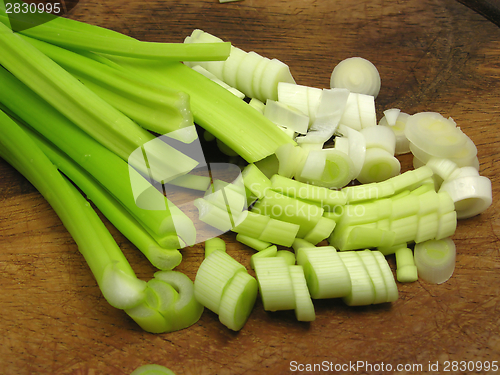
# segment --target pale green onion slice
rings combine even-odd
[[[303,115],[309,116],[309,110],[307,98],[308,91],[308,87],[291,83],[281,82],[278,85],[278,100],[279,102],[295,108],[299,110]]]
[[[148,365],[143,365],[135,369],[130,375],[175,375],[175,373],[168,368],[160,365],[154,364],[146,364]]]
[[[252,255],[250,261],[250,265],[252,269],[255,269],[255,259],[259,258],[268,257],[276,257],[277,255],[277,246],[273,245],[272,245],[267,248],[260,251]]]
[[[197,272],[194,283],[194,294],[197,301],[212,311],[218,314],[221,299],[225,288],[237,272],[246,272],[246,268],[225,252],[219,251],[214,251],[207,257],[202,262]]]
[[[384,117],[387,124],[387,125],[391,126],[391,127],[396,125],[397,121],[398,118],[401,112],[401,110],[396,108],[392,108],[383,111]]]
[[[406,124],[405,130],[405,134],[408,140],[417,147],[427,153],[446,158],[451,157],[458,152],[465,146],[468,137],[458,128],[453,120],[444,118],[441,114],[434,112],[420,112],[409,117]]]
[[[331,219],[326,217],[321,217],[314,228],[308,233],[306,235],[303,239],[315,245],[324,240],[329,238],[334,229],[336,225],[335,221]]]
[[[213,251],[217,251],[217,250],[226,252],[226,246],[225,241],[218,237],[214,237],[205,241],[205,258],[210,255]]]
[[[186,328],[198,321],[202,314],[204,309],[202,305],[196,299],[194,293],[194,284],[188,276],[178,271],[159,271],[154,274],[155,279],[168,284],[172,286],[177,295],[173,298],[168,296],[167,292],[167,301],[163,304],[164,308],[160,311],[167,321],[172,322],[173,329],[178,330]],[[170,300],[172,304],[167,303]]]
[[[249,236],[238,233],[236,236],[236,240],[241,243],[257,251],[261,251],[271,246],[270,242],[263,241]]]
[[[219,311],[219,319],[221,323],[232,330],[237,331],[241,330],[247,321],[253,309],[258,293],[258,285],[256,279],[247,273],[245,272],[238,272],[229,283],[229,284],[225,289],[221,299]]]
[[[399,112],[394,124],[392,124],[395,120],[390,118],[395,114],[395,111],[400,111],[396,109],[386,110],[389,111],[393,111],[384,116],[379,122],[379,126],[387,126],[394,132],[396,139],[395,155],[405,154],[410,152],[409,143],[408,139],[406,138],[405,131],[406,123],[410,115],[403,112]],[[388,123],[390,119],[391,123]]]
[[[298,110],[293,107],[274,100],[267,99],[264,111],[264,116],[274,123],[284,127],[300,134],[306,134],[309,126],[309,117],[303,114]]]
[[[441,186],[439,192],[446,191],[451,197],[455,204],[458,219],[466,219],[477,215],[485,211],[492,203],[492,189],[491,180],[484,176],[475,175],[477,176],[468,176],[455,178],[444,182]]]
[[[302,265],[290,265],[289,268],[290,275],[294,291],[296,305],[295,308],[295,314],[298,321],[315,321],[315,311],[314,307],[307,285]]]
[[[373,126],[363,129],[359,132],[364,136],[366,143],[366,148],[380,148],[385,150],[392,155],[396,154],[395,153],[396,141],[395,133],[388,127],[382,126]]]
[[[325,158],[323,174],[322,172],[320,179],[312,178],[306,178],[302,175],[305,171],[301,170],[300,174],[295,176],[298,181],[310,183],[315,185],[330,188],[341,188],[348,184],[353,178],[353,163],[351,158],[345,153],[335,149],[324,149],[315,153],[309,153],[303,168],[304,169],[306,165],[313,165],[316,161],[319,162]]]
[[[362,260],[355,251],[346,251],[339,253],[340,258],[347,269],[351,280],[351,292],[341,299],[349,306],[359,306],[372,304],[375,300],[375,287]]]
[[[362,129],[375,126],[377,123],[376,115],[375,100],[374,96],[370,95],[362,94],[358,94],[358,102],[360,118],[361,125]]]
[[[325,246],[321,247],[300,247],[296,250],[297,256],[297,263],[303,266],[304,272],[311,297],[315,299],[337,298],[345,296],[349,294],[351,290],[351,277],[346,267],[339,256],[339,254],[333,246]]]
[[[353,165],[353,172],[352,170],[353,179],[356,179],[361,171],[365,160],[366,150],[366,142],[364,137],[360,132],[349,127],[341,124],[338,129],[341,134],[348,139],[349,143],[349,157],[351,158]]]
[[[264,308],[267,311],[290,310],[294,309],[296,305],[293,286],[288,266],[284,258],[280,257],[264,257],[254,259],[254,263],[255,271]]]
[[[379,251],[373,251],[373,255],[374,255],[378,263],[383,274],[387,289],[387,302],[393,302],[397,300],[399,296],[397,285],[394,276],[390,267],[386,259],[383,254]]]
[[[294,177],[297,172],[301,170],[304,163],[307,157],[307,151],[300,147],[292,144],[286,144],[279,146],[275,153],[278,160],[279,164],[278,174],[282,176],[290,178]]]
[[[355,253],[359,256],[365,267],[373,284],[375,292],[375,297],[372,304],[386,303],[388,298],[388,293],[385,280],[377,260],[376,259],[371,250],[366,249],[367,250],[359,251]]]
[[[370,95],[377,97],[380,90],[381,84],[380,74],[374,64],[368,60],[361,57],[352,57],[341,61],[333,70],[330,82],[330,87],[347,88],[352,92]]]
[[[295,81],[291,75],[289,67],[284,63],[279,60],[274,58],[267,64],[262,72],[262,76],[260,80],[260,90],[261,98],[257,97],[262,101],[266,101],[268,99],[274,100],[278,100],[278,91],[277,87],[280,82],[295,83]]]
[[[340,124],[347,126],[358,131],[362,129],[360,112],[359,111],[358,94],[354,93],[355,92],[350,92],[345,106],[344,111],[340,120]]]
[[[417,267],[416,267],[412,250],[406,247],[402,247],[397,249],[395,253],[397,268],[397,280],[404,283],[417,281],[418,277]]]
[[[248,104],[263,114],[264,112],[265,107],[265,103],[256,98],[251,98]]]
[[[385,150],[378,148],[367,148],[365,156],[365,160],[361,171],[357,178],[359,182],[364,183],[379,182],[384,181],[399,174],[401,166],[399,160]]]
[[[456,250],[455,245],[452,239],[450,237],[440,240],[432,240],[420,243],[415,245],[414,254],[414,259],[418,272],[418,276],[423,280],[435,284],[440,284],[446,282],[452,275],[455,268]]]
[[[276,252],[276,256],[279,257],[283,257],[288,265],[295,265],[296,263],[296,258],[294,253],[288,250],[279,250]]]

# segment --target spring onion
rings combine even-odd
[[[447,238],[439,240],[431,240],[424,242],[415,245],[414,254],[414,261],[417,268],[419,278],[430,283],[439,284],[446,282],[452,275],[455,267],[456,249],[454,242],[451,238]]]
[[[395,154],[398,155],[405,154],[410,152],[410,148],[408,139],[406,138],[405,131],[406,123],[410,115],[406,113],[402,112],[398,109],[393,109],[395,108],[384,111],[384,115],[379,122],[378,125],[382,126],[386,126],[390,128],[394,133],[396,140]]]
[[[381,182],[386,180],[399,174],[401,167],[399,160],[392,154],[381,148],[367,148],[363,166],[357,178],[361,183]]]
[[[311,298],[305,277],[302,265],[289,265],[289,271],[292,282],[294,292],[295,302],[295,314],[298,321],[314,321],[316,317],[314,306]]]
[[[254,264],[255,272],[263,305],[265,311],[292,310],[296,307],[295,295],[288,265],[283,257],[262,257],[254,259]]]
[[[128,165],[125,161],[97,142],[72,123],[65,117],[4,69],[0,68],[0,81],[5,90],[0,91],[0,101],[21,119],[31,126],[69,156],[97,180],[104,187],[110,192],[152,233],[160,236],[177,233],[174,217],[179,219],[176,226],[182,228],[183,232],[194,228],[189,219],[158,191],[141,175]],[[131,184],[124,184],[123,181],[129,181],[143,186],[146,193],[141,197],[136,198]],[[146,200],[146,204],[152,204],[156,207],[154,211],[141,208],[137,201],[142,198]],[[190,244],[195,234],[193,229],[183,241]],[[30,111],[25,110],[30,107]]]
[[[451,197],[454,203],[458,219],[466,219],[477,215],[486,210],[492,203],[492,191],[491,180],[484,176],[480,176],[475,167],[462,167],[458,175],[454,178],[444,181],[439,190],[441,192],[447,192]]]
[[[204,246],[205,244],[205,257],[209,256],[213,251],[218,251],[216,250],[222,251],[226,251],[226,246],[225,241],[218,237],[214,237],[205,241]]]
[[[382,126],[373,126],[371,127],[365,128],[360,131],[365,139],[367,148],[380,148],[386,151],[392,155],[395,155],[396,139],[395,134],[390,128]]]
[[[416,267],[412,250],[406,247],[399,247],[395,252],[396,261],[397,267],[397,280],[400,282],[415,282],[418,278],[418,272]]]
[[[145,282],[137,278],[131,267],[109,232],[91,206],[71,184],[63,178],[56,168],[28,135],[10,118],[4,112],[0,111],[0,119],[2,130],[0,137],[0,155],[30,181],[45,198],[53,208],[73,237],[92,272],[103,295],[110,304],[119,309],[131,308],[141,303],[144,298]]]
[[[152,134],[141,128],[130,119],[99,97],[60,66],[32,45],[0,23],[1,40],[0,45],[0,63],[21,81],[62,114],[106,147],[139,169],[142,165],[129,157],[132,152],[155,138]],[[162,176],[166,180],[179,174],[172,170],[172,166],[164,162],[165,153],[178,157],[187,161],[190,158],[174,150],[165,144],[155,143],[155,148],[150,148],[149,157],[152,168],[161,168],[154,174]],[[183,169],[180,173],[185,173],[194,168],[197,164],[194,160],[187,170]]]
[[[343,297],[350,293],[351,289],[351,282],[356,282],[350,276],[347,269],[339,256],[335,248],[331,246],[324,246],[322,247],[300,247],[296,250],[297,256],[297,264],[302,265],[307,282],[308,287],[312,298],[317,299],[334,298]]]
[[[82,55],[60,47],[31,38],[22,37],[82,82],[100,97],[143,127],[159,134],[166,134],[193,124],[192,114],[189,109],[189,98],[185,93],[172,90],[166,87],[133,77]],[[188,143],[194,139],[187,139]]]
[[[194,283],[194,294],[197,301],[215,313],[219,315],[219,309],[224,290],[236,273],[241,272],[246,272],[245,267],[225,252],[221,251],[214,251],[204,259],[197,272]]]
[[[143,365],[135,369],[130,375],[175,375],[175,373],[168,368],[167,367],[155,364],[146,364],[148,365]]]
[[[361,57],[352,57],[343,60],[335,66],[331,75],[330,86],[332,88],[346,88],[355,93],[360,93],[377,97],[380,90],[381,82],[379,73],[375,65],[368,60]]]
[[[58,169],[62,172],[74,183],[78,186],[114,226],[132,242],[148,259],[154,266],[162,270],[170,270],[179,265],[182,259],[182,254],[176,249],[182,246],[177,235],[170,236],[159,241],[165,244],[170,248],[163,248],[157,241],[115,198],[84,170],[77,164],[54,146],[48,142],[42,137],[27,127],[23,127],[23,130],[31,136],[37,145]]]
[[[270,242],[263,241],[249,236],[238,233],[236,236],[236,240],[241,243],[257,251],[261,251],[271,246]]]

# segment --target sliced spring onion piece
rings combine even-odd
[[[290,265],[295,265],[296,263],[296,258],[294,253],[288,250],[278,250],[276,254],[277,257],[281,257],[285,258],[287,264]]]
[[[387,302],[388,298],[388,292],[384,276],[376,258],[371,250],[366,249],[362,251],[358,251],[355,253],[359,256],[365,267],[373,284],[375,292],[375,297],[372,304],[377,304]]]
[[[440,284],[446,282],[452,275],[455,269],[456,249],[455,245],[452,239],[450,237],[440,240],[431,240],[424,242],[415,245],[414,254],[414,260],[418,271],[418,275],[421,279],[434,284]]]
[[[267,242],[239,233],[236,236],[236,240],[241,243],[255,250],[260,251],[261,251],[271,246],[271,242]]]
[[[398,109],[390,109],[388,113],[379,121],[379,126],[387,126],[394,131],[396,139],[395,155],[405,154],[410,152],[410,147],[408,139],[406,138],[405,131],[406,123],[410,115],[401,111],[400,113]],[[398,114],[396,120],[389,118],[395,115],[396,111]],[[391,123],[388,122],[391,121]]]
[[[168,306],[167,311],[162,311],[162,315],[164,315],[167,321],[171,321],[174,330],[178,330],[186,328],[197,322],[201,316],[204,310],[203,305],[198,302],[194,293],[194,283],[188,276],[183,273],[176,271],[159,271],[154,274],[155,279],[159,280],[172,286],[177,295],[173,302],[172,306]]]
[[[346,88],[355,93],[370,95],[377,97],[381,86],[381,81],[379,73],[375,65],[368,60],[361,57],[352,57],[343,60],[335,66],[332,73],[330,83],[330,88]]]
[[[353,178],[353,163],[351,158],[343,152],[335,149],[330,148],[321,150],[316,153],[310,152],[307,157],[306,163],[299,174],[295,176],[297,180],[314,184],[315,185],[330,188],[341,188],[348,184]],[[325,158],[324,169],[319,179],[310,179],[303,177],[302,173],[308,164],[310,165],[319,160],[322,160],[323,156]]]
[[[294,291],[289,269],[285,259],[281,257],[263,257],[254,259],[255,274],[259,285],[260,293],[265,311],[291,310],[295,308],[296,304]]]
[[[135,369],[130,375],[175,375],[175,373],[168,368],[167,367],[155,364],[146,364],[148,365],[143,365]]]
[[[338,129],[341,134],[348,139],[349,143],[349,156],[353,163],[353,170],[352,174],[354,179],[356,179],[361,171],[365,160],[366,148],[366,140],[360,132],[349,127],[341,124]]]
[[[269,216],[263,215],[255,212],[249,211],[245,211],[239,218],[232,230],[237,233],[240,234],[258,239],[268,224],[271,219]]]
[[[255,98],[251,98],[248,104],[252,107],[259,111],[260,113],[264,114],[265,107],[265,103]]]
[[[253,309],[258,293],[258,284],[255,278],[250,275],[246,272],[238,272],[232,279],[224,291],[221,299],[219,311],[219,318],[220,322],[230,329],[236,331],[241,330],[247,321]]]
[[[259,239],[266,242],[270,242],[278,245],[290,247],[291,245],[298,234],[300,227],[298,224],[291,223],[286,221],[278,220],[271,218],[271,219],[266,226],[260,235]]]
[[[217,251],[217,250],[226,252],[226,244],[224,240],[218,237],[214,237],[205,241],[205,258],[210,255],[213,251]]]
[[[255,264],[254,266],[255,259],[266,257],[276,257],[277,255],[277,247],[278,246],[272,245],[267,248],[252,255],[250,261],[250,265],[252,269],[255,269]]]
[[[295,314],[298,321],[314,321],[316,316],[314,307],[307,285],[302,265],[290,265],[289,268],[290,275],[294,291],[296,307],[295,305]]]
[[[362,129],[360,111],[359,113],[358,93],[350,92],[345,106],[344,111],[340,120],[340,124],[347,126],[353,129],[358,131]]]
[[[308,86],[298,85],[294,83],[280,82],[278,85],[278,101],[282,103],[297,109],[303,114],[309,117],[309,110],[307,96],[308,90]]]
[[[348,306],[359,306],[372,304],[375,300],[375,287],[366,268],[364,263],[355,251],[346,251],[338,253],[340,258],[344,264],[349,274],[351,281],[351,289],[349,293],[341,298]]]
[[[197,272],[194,283],[194,294],[197,301],[207,308],[219,315],[219,307],[224,290],[232,278],[239,272],[247,272],[245,267],[225,252],[221,251],[214,251],[203,260]]]
[[[296,224],[300,226],[297,236],[302,238],[311,230],[312,230],[318,221],[323,216],[324,209],[315,205],[284,195],[272,190],[267,190],[265,196],[261,199],[253,206],[252,211],[268,216],[275,219],[290,223]]]
[[[367,128],[363,128],[360,132],[364,136],[366,143],[366,148],[379,148],[383,149],[389,153],[393,155],[395,154],[396,140],[395,134],[389,127],[379,126],[372,126]]]
[[[362,129],[375,126],[377,125],[376,113],[375,104],[375,99],[373,95],[358,94],[358,102],[359,110],[361,125]]]
[[[321,217],[315,227],[311,231],[305,235],[304,239],[309,242],[313,243],[315,245],[324,240],[329,238],[334,229],[336,225],[335,221],[326,217]]]
[[[397,267],[397,280],[400,282],[412,282],[417,281],[418,277],[417,267],[416,267],[412,250],[406,247],[399,247],[395,252],[396,261]]]
[[[447,119],[437,112],[420,112],[409,117],[406,123],[405,130],[405,134],[410,143],[427,153],[440,157],[446,158],[451,157],[458,152],[465,146],[468,137],[457,127],[455,122],[451,119]]]
[[[388,125],[392,127],[396,125],[397,121],[398,118],[401,112],[401,110],[396,108],[392,108],[383,111],[384,117],[387,124]]]
[[[271,188],[271,182],[263,172],[254,164],[249,164],[242,170],[242,175],[245,187],[249,189],[257,198],[261,198],[265,195],[265,190]]]
[[[384,181],[399,174],[401,167],[399,160],[392,154],[381,148],[367,148],[365,156],[365,160],[361,171],[357,178],[359,182],[363,183],[379,182]]]
[[[199,215],[199,220],[217,229],[221,233],[217,233],[219,234],[224,233],[230,231],[233,227],[235,222],[229,211],[227,209],[223,209],[205,199],[201,198],[198,198],[193,201],[194,206],[198,209]]]
[[[278,174],[285,177],[291,178],[295,176],[301,169],[307,157],[308,152],[301,147],[296,145],[288,144],[284,144],[277,149],[275,153],[279,163]]]
[[[455,208],[458,219],[466,219],[477,215],[485,211],[492,203],[492,187],[491,180],[484,176],[479,176],[478,172],[472,167],[463,167],[458,177],[444,181],[438,192],[447,192],[451,197],[455,204]],[[476,176],[464,175],[464,168],[466,173],[469,171],[475,171]]]
[[[345,204],[347,199],[343,191],[333,190],[308,184],[276,174],[277,175],[272,176],[270,180],[272,189],[282,194],[296,198],[299,198],[308,201],[320,203],[322,207],[329,206],[333,208],[336,206],[341,206]]]
[[[387,302],[393,302],[397,300],[399,296],[397,285],[391,269],[386,259],[383,254],[379,251],[372,251],[372,252],[376,259],[379,265],[386,284],[387,292]]]
[[[319,299],[343,297],[349,294],[351,290],[351,280],[348,270],[341,259],[335,248],[331,246],[324,246],[322,247],[300,247],[296,249],[297,257],[297,263],[303,267],[310,294],[313,299]]]
[[[309,123],[309,118],[293,107],[287,105],[280,102],[269,99],[267,99],[264,111],[264,116],[276,124],[284,127],[288,129],[291,129],[295,132],[302,134],[306,134],[308,129]]]

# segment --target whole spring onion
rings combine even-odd
[[[85,258],[106,300],[113,306],[120,309],[131,308],[141,303],[145,297],[144,293],[146,286],[145,282],[138,279],[118,246],[105,226],[90,205],[73,186],[70,182],[64,179],[57,169],[28,135],[9,117],[0,110],[0,122],[2,129],[0,136],[0,155],[29,180],[45,198],[53,208],[75,240],[79,250]]]

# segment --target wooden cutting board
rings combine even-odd
[[[0,321],[0,374],[101,374],[126,375],[142,364],[155,363],[168,366],[178,374],[273,374],[326,372],[359,374],[395,372],[403,364],[402,373],[473,373],[459,369],[468,360],[469,370],[500,363],[499,237],[500,233],[499,198],[500,48],[500,29],[486,18],[455,0],[353,0],[349,1],[331,0],[251,0],[222,4],[214,0],[167,0],[155,1],[81,0],[71,14],[72,18],[110,28],[146,41],[181,42],[195,27],[210,32],[245,50],[280,59],[289,65],[298,84],[328,88],[332,68],[344,58],[355,56],[367,58],[377,66],[382,78],[382,88],[376,104],[379,119],[383,110],[395,107],[410,114],[422,111],[435,111],[452,117],[477,145],[482,174],[493,182],[493,206],[477,217],[459,222],[454,238],[458,251],[456,269],[452,278],[441,286],[420,282],[398,285],[400,296],[397,302],[385,305],[351,308],[336,300],[315,301],[317,320],[311,323],[297,323],[293,311],[267,313],[258,301],[245,327],[236,334],[220,324],[216,315],[207,310],[196,325],[179,332],[158,335],[145,333],[121,311],[110,307],[104,299],[74,242],[46,202],[29,183],[6,163],[0,159],[0,299],[2,306]],[[125,238],[106,222],[139,277],[147,281],[155,270]],[[178,269],[193,279],[203,256],[203,246],[197,245],[183,251],[184,259]],[[233,234],[225,234],[228,252],[247,266],[252,251],[236,242]],[[403,170],[411,169],[411,156],[401,157]],[[390,266],[395,267],[394,259],[389,257]]]

